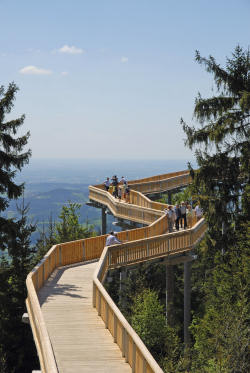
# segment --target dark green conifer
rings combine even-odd
[[[224,69],[215,61],[214,57],[204,58],[196,51],[196,61],[205,66],[206,70],[213,75],[217,90],[217,95],[205,99],[199,94],[195,102],[194,118],[200,123],[197,128],[189,126],[182,121],[184,131],[187,136],[186,143],[191,149],[196,148],[196,157],[199,169],[195,172],[190,165],[191,174],[193,178],[193,188],[197,198],[201,203],[208,225],[208,230],[205,240],[198,251],[199,259],[194,266],[193,277],[196,281],[196,298],[202,302],[201,307],[196,307],[192,328],[195,343],[192,358],[192,372],[229,372],[233,373],[246,372],[249,358],[246,342],[249,337],[248,321],[249,309],[246,300],[249,296],[249,235],[249,170],[250,148],[249,138],[250,132],[250,53],[237,46],[230,59],[228,58]]]
[[[9,236],[15,228],[15,223],[11,220],[3,217],[2,212],[8,207],[9,199],[15,199],[22,195],[23,188],[23,184],[16,184],[14,180],[17,171],[20,171],[24,165],[28,163],[31,154],[30,150],[23,151],[26,145],[29,137],[29,132],[22,136],[18,137],[17,132],[21,125],[23,124],[25,117],[24,115],[16,119],[10,120],[6,120],[6,116],[10,113],[13,107],[16,93],[19,89],[13,81],[9,85],[6,91],[3,86],[0,86],[0,247],[3,251],[8,248],[8,238]]]

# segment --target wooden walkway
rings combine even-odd
[[[62,373],[76,373],[87,372],[126,373],[131,372],[130,366],[125,361],[117,344],[113,342],[113,339],[110,333],[105,327],[103,322],[92,305],[93,274],[98,262],[92,263],[82,263],[61,268],[54,271],[50,278],[39,292],[39,299],[42,311],[54,351],[59,372]]]

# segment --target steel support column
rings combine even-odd
[[[190,342],[190,336],[189,327],[191,319],[191,268],[192,262],[190,261],[184,263],[184,343],[186,348],[189,346]]]
[[[107,226],[106,208],[104,207],[103,206],[101,210],[102,212],[102,224],[101,231],[102,235],[106,234]]]

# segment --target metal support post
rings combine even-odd
[[[106,214],[106,208],[103,208],[101,209],[102,213],[102,227],[101,231],[102,235],[106,234],[107,227]]]
[[[185,348],[189,347],[190,341],[190,336],[189,327],[191,319],[191,268],[192,262],[190,261],[184,263],[184,340]]]

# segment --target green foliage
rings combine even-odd
[[[81,204],[69,202],[68,206],[63,205],[59,217],[62,221],[55,224],[55,239],[57,243],[71,241],[79,239],[94,236],[87,226],[83,226],[79,221],[80,216],[79,211]]]
[[[133,307],[132,322],[132,326],[138,334],[149,349],[155,354],[162,355],[164,350],[165,345],[166,333],[165,329],[166,327],[166,319],[164,313],[164,307],[160,304],[156,293],[150,290],[144,290],[141,294],[137,295],[134,301]]]
[[[143,341],[154,357],[166,367],[168,372],[173,372],[174,366],[178,359],[179,355],[179,341],[173,329],[166,325],[166,318],[163,305],[159,302],[157,293],[154,290],[146,289],[134,298],[133,307],[133,311],[131,319],[131,325]]]
[[[35,226],[28,224],[26,216],[28,207],[23,205],[18,208],[20,215],[20,219],[14,222],[16,229],[11,231],[11,235],[9,237],[8,246],[9,260],[2,259],[0,263],[0,301],[1,305],[0,312],[0,350],[1,354],[0,365],[0,372],[29,372],[37,366],[38,367],[37,355],[35,349],[30,327],[22,323],[21,319],[24,312],[26,312],[25,304],[25,300],[27,296],[25,282],[27,275],[31,269],[31,261],[33,253],[30,247],[30,234],[35,231]]]
[[[173,194],[172,199],[172,203],[175,204],[181,204],[182,201],[186,202],[187,200],[189,203],[190,204],[192,202],[193,198],[193,190],[191,186],[187,186],[183,191]]]
[[[20,219],[7,219],[0,215],[0,249],[8,251],[8,260],[2,257],[0,263],[0,338],[0,371],[4,373],[24,372],[29,372],[37,366],[37,358],[30,328],[21,322],[22,315],[25,311],[25,303],[26,293],[25,280],[30,269],[32,254],[30,247],[30,236],[36,227],[27,223],[26,214],[28,209],[22,205],[19,209]],[[6,121],[6,115],[9,115],[14,105],[15,95],[18,89],[14,83],[10,83],[6,90],[0,85],[0,214],[8,207],[11,199],[16,199],[23,193],[23,184],[17,185],[14,180],[17,171],[21,171],[22,167],[28,162],[31,154],[30,150],[25,151],[23,150],[27,144],[29,132],[17,138],[17,133],[24,121],[24,114],[19,118]]]
[[[24,165],[28,162],[31,154],[30,150],[22,152],[27,143],[29,136],[29,132],[20,137],[15,137],[20,126],[23,124],[25,116],[23,114],[20,118],[7,121],[5,121],[6,114],[10,113],[14,105],[15,95],[18,89],[15,83],[10,83],[6,91],[3,86],[0,86],[0,213],[8,207],[9,203],[9,199],[15,199],[21,195],[23,190],[23,184],[17,185],[14,181],[14,179],[16,172],[21,170]],[[12,230],[15,230],[15,222],[11,219],[7,219],[0,215],[0,224],[1,228],[0,237],[0,246],[1,250],[8,249],[8,238]]]
[[[92,225],[87,225],[81,224],[79,220],[80,216],[79,211],[81,204],[69,202],[68,205],[63,205],[59,217],[60,221],[54,222],[50,215],[48,228],[47,232],[43,229],[37,242],[36,247],[37,251],[36,256],[34,259],[34,266],[43,257],[54,244],[62,243],[90,237],[95,236]]]
[[[196,53],[196,60],[205,67],[208,72],[213,74],[218,91],[218,95],[204,100],[199,94],[195,103],[194,116],[200,124],[200,128],[189,127],[182,121],[184,131],[187,136],[186,143],[190,148],[197,147],[196,156],[199,167],[198,171],[194,171],[190,165],[190,172],[193,179],[194,197],[200,201],[208,224],[208,232],[198,251],[198,262],[194,265],[193,278],[195,282],[194,302],[195,306],[193,321],[191,329],[194,339],[194,347],[192,353],[191,372],[227,372],[231,373],[246,372],[249,361],[247,342],[249,338],[249,306],[246,301],[249,297],[249,202],[249,171],[250,147],[249,140],[250,128],[249,124],[250,112],[250,66],[249,51],[245,52],[238,46],[232,55],[232,59],[227,59],[225,70],[218,65],[213,57],[205,58]]]

